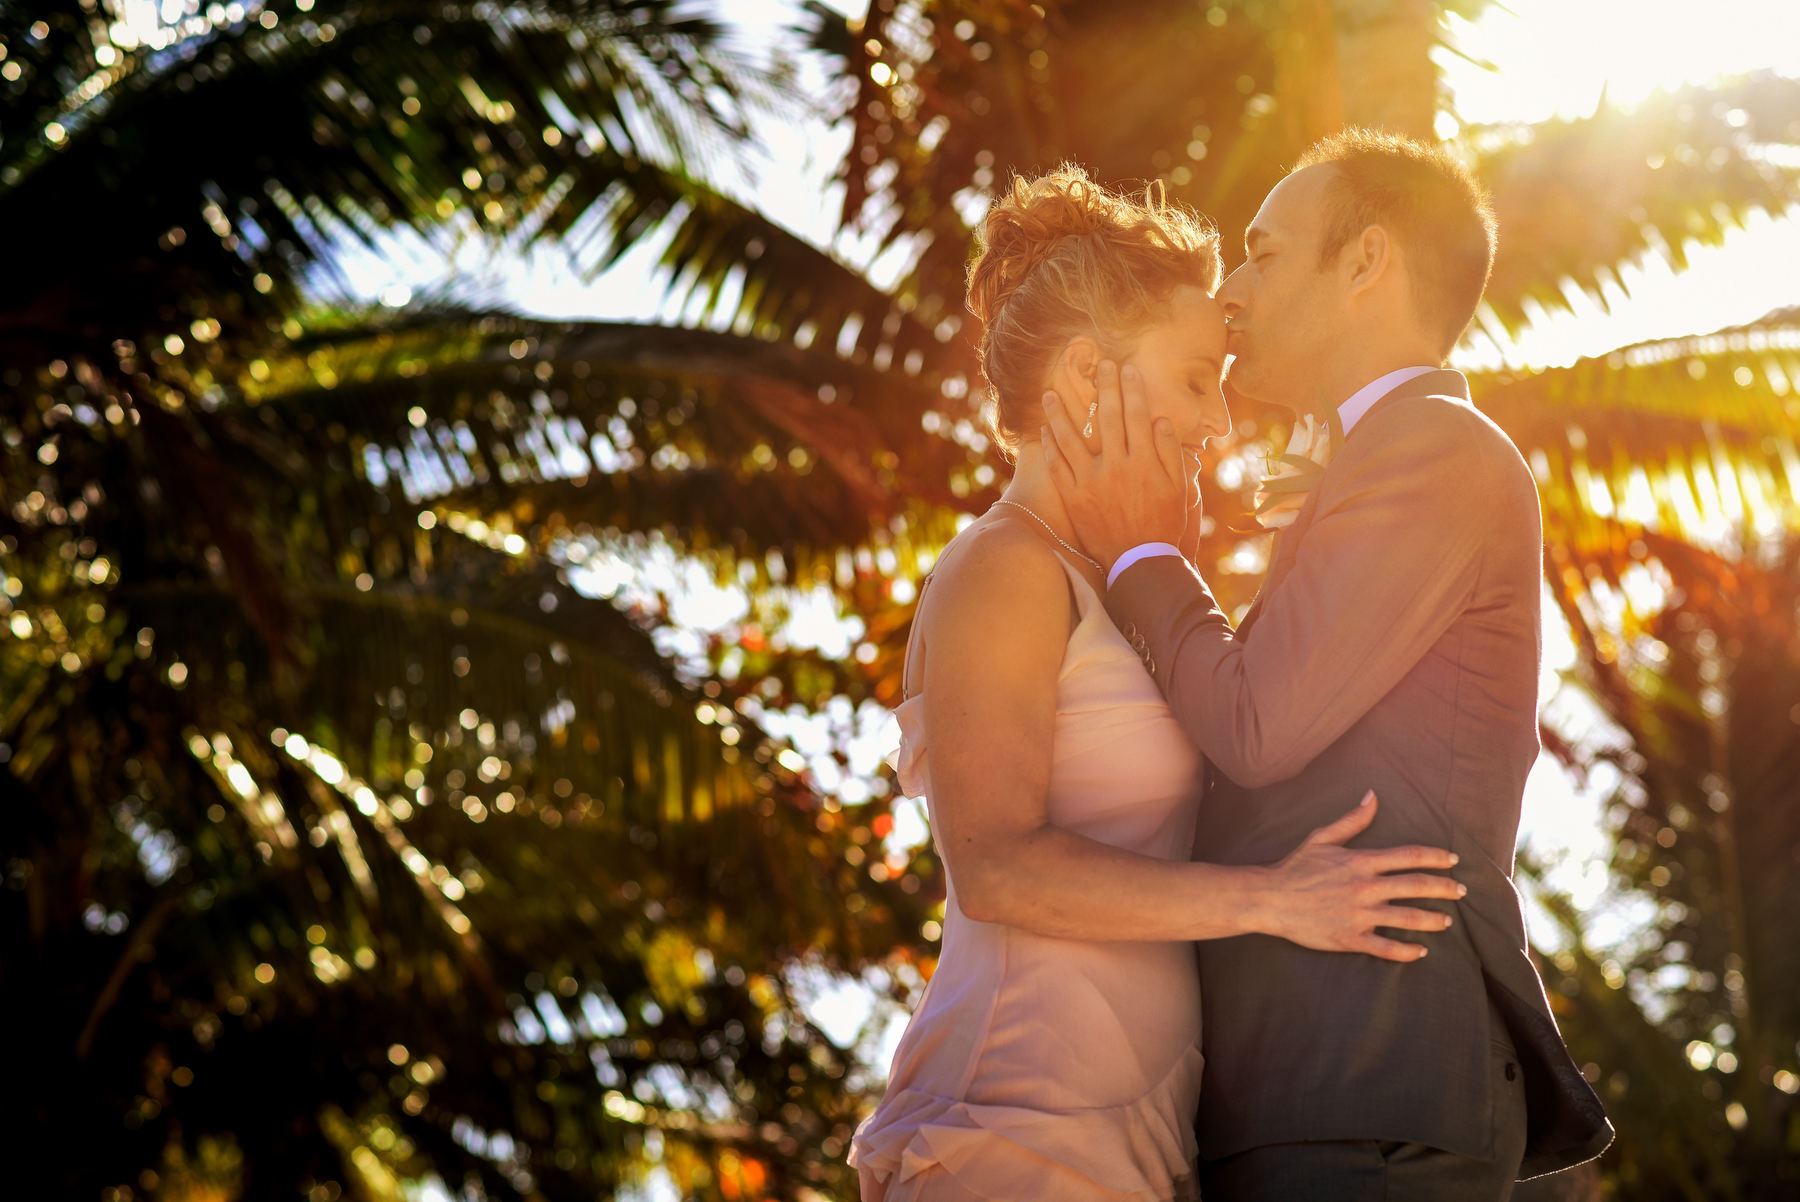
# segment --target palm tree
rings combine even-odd
[[[646,531],[715,505],[767,506],[757,480],[706,464],[665,492],[660,432],[699,403],[635,340],[589,331],[573,339],[501,316],[425,305],[392,320],[330,303],[342,240],[405,229],[432,246],[469,231],[518,246],[550,238],[594,271],[673,216],[726,229],[742,213],[681,166],[742,147],[748,111],[785,102],[780,80],[736,50],[726,28],[660,1],[383,5],[297,0],[254,8],[214,6],[149,30],[99,18],[92,2],[0,12],[0,215],[15,233],[0,320],[0,621],[0,789],[6,794],[0,972],[30,1091],[17,1132],[46,1150],[15,1159],[16,1186],[34,1196],[396,1197],[397,1182],[434,1174],[468,1197],[595,1197],[659,1163],[695,1198],[840,1189],[857,1061],[810,1022],[794,991],[797,961],[840,970],[919,942],[929,897],[909,862],[884,858],[880,805],[849,815],[820,797],[797,753],[764,732],[759,716],[788,702],[760,681],[712,678],[658,649],[651,613],[577,589],[600,530]],[[715,423],[751,448],[808,397],[761,382]],[[530,516],[576,480],[572,454],[593,474],[597,521],[551,539]],[[595,412],[632,386],[635,418],[568,447],[569,381]],[[757,528],[770,545],[835,529],[837,507],[820,505]],[[72,1129],[88,1138],[82,1157],[49,1154]],[[669,340],[660,353],[698,358],[706,348]]]

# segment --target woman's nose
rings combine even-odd
[[[1206,408],[1204,429],[1208,438],[1224,438],[1233,432],[1233,425],[1228,405],[1221,389],[1219,393],[1215,394]]]

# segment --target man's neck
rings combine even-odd
[[[1414,349],[1376,355],[1359,356],[1343,363],[1339,369],[1318,378],[1312,396],[1296,398],[1295,408],[1301,412],[1311,412],[1327,418],[1365,386],[1395,371],[1420,366],[1436,366],[1439,357]]]

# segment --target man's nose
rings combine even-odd
[[[1228,321],[1234,319],[1245,306],[1244,264],[1229,275],[1220,288],[1215,299],[1221,306]]]

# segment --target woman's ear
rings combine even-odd
[[[1060,400],[1068,418],[1077,429],[1090,430],[1094,409],[1098,402],[1098,370],[1104,356],[1095,339],[1084,335],[1072,339],[1052,368],[1050,386]],[[1090,442],[1090,449],[1098,450],[1098,442]]]
[[[1052,386],[1060,393],[1064,393],[1067,399],[1076,400],[1085,408],[1097,395],[1097,378],[1098,368],[1103,356],[1097,342],[1089,336],[1083,335],[1071,339],[1059,361]]]

